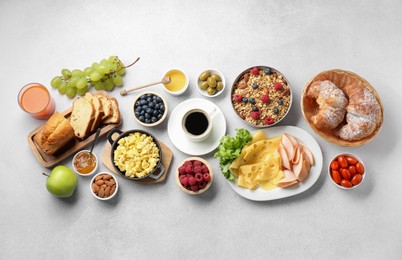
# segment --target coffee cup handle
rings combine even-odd
[[[213,118],[217,111],[217,109],[215,106],[212,111],[207,114],[212,118]]]

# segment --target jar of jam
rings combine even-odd
[[[78,174],[87,176],[92,174],[96,171],[98,164],[98,160],[96,155],[88,150],[83,150],[78,153],[74,156],[72,164],[74,169]]]

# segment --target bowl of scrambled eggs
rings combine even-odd
[[[122,176],[128,179],[137,180],[148,178],[157,179],[161,177],[165,170],[162,164],[162,150],[159,143],[154,136],[147,132],[142,130],[131,130],[124,132],[116,128],[113,128],[106,137],[112,146],[111,153],[111,160],[113,163],[114,169]]]

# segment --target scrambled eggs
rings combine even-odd
[[[119,168],[121,172],[125,172],[125,176],[136,178],[143,177],[149,175],[153,171],[160,159],[159,156],[159,150],[157,146],[152,137],[142,133],[138,132],[134,132],[118,141],[118,145],[114,152],[114,164]]]

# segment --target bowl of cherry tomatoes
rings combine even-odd
[[[335,156],[331,161],[328,167],[328,173],[333,183],[338,187],[344,189],[351,189],[355,188],[360,185],[363,181],[365,177],[365,167],[363,162],[360,158],[355,155],[348,153],[343,153]]]

